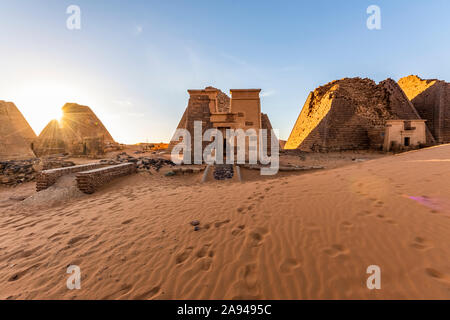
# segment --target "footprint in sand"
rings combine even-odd
[[[128,224],[134,220],[132,219],[128,219],[126,220],[121,223],[122,224]]]
[[[429,249],[433,247],[429,241],[421,237],[416,237],[411,245],[414,248],[420,250],[425,250]]]
[[[89,238],[91,236],[87,235],[79,235],[81,236],[77,236],[69,240],[68,243],[69,246],[72,245],[76,244],[78,242]]]
[[[397,222],[396,221],[391,219],[387,219],[385,222],[389,224],[396,225],[397,225]]]
[[[128,284],[125,284],[121,286],[119,290],[113,293],[102,298],[102,300],[109,300],[115,298],[119,298],[122,296],[123,296],[128,293],[132,289],[132,285]]]
[[[188,259],[188,258],[193,250],[193,247],[187,247],[186,249],[181,252],[181,253],[176,256],[176,264],[181,264]]]
[[[230,222],[231,221],[230,219],[226,219],[226,220],[215,222],[214,226],[217,228],[221,227],[221,226]]]
[[[345,249],[345,247],[339,244],[335,244],[328,248],[324,249],[323,251],[328,255],[333,258],[335,258],[341,256],[348,255],[349,251],[348,249]]]
[[[447,285],[450,285],[450,276],[443,273],[433,268],[426,268],[425,271],[427,275],[436,280]]]
[[[133,297],[133,300],[148,300],[152,299],[156,297],[160,291],[160,286],[155,286],[149,290],[137,295]]]
[[[283,264],[282,262],[279,268],[281,273],[289,273],[293,271],[294,269],[299,267],[300,265],[296,260],[292,258],[287,258],[289,259],[284,260]]]
[[[239,300],[248,299],[261,299],[260,291],[260,287],[258,283],[258,272],[256,263],[251,263],[241,268],[240,273],[239,279],[235,285],[236,295],[232,297],[233,301],[235,299]]]
[[[360,212],[356,214],[357,216],[364,217],[371,216],[372,214],[372,212],[368,210],[366,210],[361,212]]]
[[[384,202],[382,201],[377,201],[375,205],[375,207],[383,207],[384,206]]]
[[[249,233],[249,239],[251,246],[259,246],[262,242],[264,238],[264,237],[268,232],[269,231],[265,228],[262,227],[258,228],[257,228]]]
[[[341,223],[341,227],[345,229],[351,229],[353,226],[354,225],[350,222],[348,221],[344,221]]]
[[[201,249],[197,251],[196,256],[199,258],[205,257],[206,256],[211,245],[212,244],[205,244]]]
[[[245,225],[239,225],[238,227],[232,230],[232,235],[235,236],[241,234],[245,227]]]

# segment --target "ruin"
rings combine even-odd
[[[260,129],[267,129],[267,149],[270,150],[271,146],[270,131],[272,128],[270,121],[267,115],[261,112],[260,98],[259,96],[261,89],[230,89],[231,98],[220,90],[213,87],[206,87],[205,89],[195,90],[187,90],[190,95],[188,105],[178,125],[177,129],[187,129],[193,138],[194,134],[194,121],[202,121],[202,135],[207,129],[216,128],[221,131],[226,140],[226,129],[244,129],[242,130],[255,129],[258,135]],[[168,150],[170,152],[176,144],[182,141],[174,136],[171,141]],[[203,140],[202,152],[210,142]],[[224,153],[226,147],[230,145],[230,142],[224,140]],[[247,145],[246,154],[248,154],[248,143]],[[194,147],[192,143],[192,156]],[[236,154],[236,144],[234,144],[235,149]]]
[[[33,141],[36,139],[36,135],[28,123],[14,103],[10,102],[0,101],[0,160],[19,160],[35,158],[32,148]]]
[[[284,149],[299,149],[305,151],[336,151],[366,149],[374,149],[381,150],[384,145],[387,120],[421,120],[421,117],[400,87],[394,80],[388,79],[376,84],[373,80],[357,78],[345,78],[333,81],[316,89],[310,93],[285,145]],[[422,142],[432,145],[435,141],[429,129],[425,127],[426,140]]]
[[[398,83],[413,104],[422,119],[427,120],[427,125],[434,137],[437,143],[450,143],[450,83],[441,80],[433,79],[422,79],[415,75],[410,75],[399,80]]]
[[[93,169],[88,171],[79,172],[76,176],[77,185],[80,191],[87,194],[91,194],[95,192],[98,188],[119,177],[120,177],[132,174],[136,172],[136,164],[132,163],[121,163],[123,164],[114,165],[102,168]]]
[[[117,149],[117,144],[99,119],[89,107],[72,103],[67,103],[62,107],[63,115],[60,121],[52,120],[43,130],[34,144],[34,150],[38,156],[64,153],[68,153],[72,155],[79,155],[94,156],[101,155],[108,151]]]

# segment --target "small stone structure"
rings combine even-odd
[[[94,169],[99,168],[105,165],[101,163],[91,163],[89,164],[78,165],[74,166],[61,168],[41,171],[38,175],[36,179],[36,191],[38,192],[46,189],[51,186],[56,182],[59,177],[70,174]]]
[[[120,164],[91,170],[87,171],[81,172],[76,175],[77,185],[80,191],[87,194],[93,194],[97,188],[118,177],[123,176],[129,175],[136,172],[136,164],[132,163],[124,163]]]
[[[387,120],[386,125],[385,138],[383,148],[386,151],[390,151],[393,146],[412,147],[418,146],[425,143],[426,139],[426,129],[425,120]]]

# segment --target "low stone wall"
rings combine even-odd
[[[86,164],[54,169],[41,171],[38,175],[36,179],[36,189],[38,192],[42,190],[46,189],[51,186],[56,182],[58,178],[64,175],[85,171],[103,167],[105,165],[101,163],[89,163],[91,164]]]
[[[115,165],[83,172],[78,173],[76,177],[79,190],[86,194],[90,194],[94,193],[97,188],[118,177],[123,176],[129,175],[136,172],[136,164],[132,163],[122,163],[124,164]]]

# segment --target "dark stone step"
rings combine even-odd
[[[215,165],[213,175],[216,180],[224,180],[233,178],[234,174],[234,172],[233,165],[225,164],[223,165]]]

